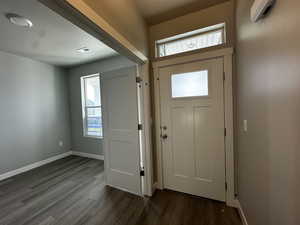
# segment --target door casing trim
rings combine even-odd
[[[153,178],[153,154],[152,150],[153,148],[151,136],[151,107],[150,92],[150,88],[149,63],[147,62],[144,64],[139,64],[137,67],[137,76],[142,79],[141,86],[141,103],[140,101],[141,107],[141,120],[143,128],[142,131],[142,139],[143,141],[142,146],[143,156],[141,159],[144,165],[145,173],[144,179],[142,181],[144,187],[143,191],[143,195],[148,196],[152,196],[153,192],[152,188]]]
[[[174,57],[174,58],[157,61],[152,63],[154,75],[155,120],[155,133],[156,145],[157,165],[153,165],[157,167],[157,189],[164,189],[163,174],[163,169],[162,146],[160,135],[161,135],[161,117],[160,96],[160,92],[159,69],[163,67],[181,64],[206,60],[217,58],[223,58],[225,78],[224,83],[224,101],[225,123],[226,132],[225,145],[225,170],[226,172],[225,181],[227,185],[226,198],[226,203],[228,206],[237,207],[235,195],[234,154],[234,141],[233,137],[234,133],[233,126],[233,82],[232,78],[233,70],[233,48],[225,48],[223,49],[215,50],[202,53],[197,53],[189,55]]]

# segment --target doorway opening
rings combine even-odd
[[[226,202],[229,206],[237,206],[234,194],[234,173],[233,140],[232,75],[232,49],[228,48],[202,53],[197,53],[186,56],[181,56],[154,62],[155,90],[156,146],[158,179],[157,187],[161,190],[165,188]]]
[[[64,8],[62,1],[48,1],[30,0],[22,2],[15,0],[6,0],[0,2],[1,8],[5,14],[0,19],[3,34],[0,43],[0,55],[5,59],[13,58],[16,62],[14,68],[20,74],[24,68],[26,81],[32,81],[32,86],[24,86],[24,96],[30,107],[21,107],[12,110],[20,113],[20,118],[27,113],[26,108],[31,110],[29,115],[35,117],[29,125],[22,121],[18,126],[23,127],[29,126],[35,129],[27,133],[28,141],[23,144],[24,151],[15,150],[16,156],[26,151],[26,157],[18,163],[13,162],[5,170],[18,169],[20,165],[24,165],[51,157],[58,158],[73,155],[107,161],[104,173],[108,184],[139,195],[145,195],[147,188],[142,184],[145,179],[150,179],[145,161],[146,154],[145,133],[146,126],[143,117],[146,112],[143,108],[145,99],[143,93],[148,88],[144,83],[146,73],[141,72],[144,65],[140,60],[138,63],[119,53],[120,47],[114,48],[104,44],[113,41],[96,35],[88,28],[89,24],[77,25],[82,21],[86,21],[81,14],[79,19],[77,14],[68,7]],[[115,172],[119,171],[122,176],[112,178],[106,170]],[[125,175],[131,174],[133,181],[127,186],[128,181]],[[21,129],[15,134],[22,137]],[[19,100],[12,97],[9,101],[14,102]],[[17,126],[12,119],[11,127]],[[23,64],[28,65],[28,72],[26,66],[19,68]],[[137,84],[138,77],[142,78]],[[134,164],[134,170],[130,167]]]

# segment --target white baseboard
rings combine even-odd
[[[22,167],[12,171],[7,172],[3,174],[0,174],[0,181],[14,176],[28,171],[39,167],[57,160],[60,159],[64,158],[71,155],[73,153],[70,151],[68,152],[54,156],[44,160],[30,164],[26,166]]]
[[[238,211],[240,215],[243,225],[248,225],[248,223],[245,215],[241,205],[239,201],[237,200],[238,207]]]
[[[17,169],[12,171],[7,172],[3,174],[0,174],[0,181],[17,175],[28,171],[39,167],[52,162],[66,157],[71,155],[75,155],[83,157],[91,158],[100,160],[104,160],[104,156],[103,155],[99,155],[86,153],[74,151],[70,151],[68,152],[54,156],[44,160],[33,163],[23,167]]]
[[[240,203],[239,205],[239,201],[235,198],[236,199],[229,199],[231,200],[226,199],[226,205],[232,207],[237,208],[238,210]]]
[[[152,193],[153,195],[158,188],[158,184],[156,181],[154,184],[153,182],[152,189]]]
[[[99,155],[95,154],[87,153],[76,151],[72,151],[72,155],[75,155],[88,158],[96,159],[100,160],[104,160],[104,156],[103,155]]]

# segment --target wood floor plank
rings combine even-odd
[[[227,206],[223,203],[207,199],[172,191],[157,191],[152,198],[144,198],[121,191],[105,185],[103,161],[74,156],[70,156],[38,168],[0,182],[0,225],[120,225],[242,225],[236,210]]]

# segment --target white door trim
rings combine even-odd
[[[142,179],[143,188],[142,190],[144,195],[148,196],[152,196],[153,192],[152,190],[153,176],[153,158],[152,151],[151,128],[151,108],[150,87],[149,66],[148,62],[144,64],[139,64],[137,68],[138,71],[136,75],[142,79],[140,83],[141,90],[140,107],[141,105],[140,111],[142,127],[142,152],[143,156],[141,159],[144,165],[145,176]]]
[[[218,57],[223,58],[224,62],[224,71],[225,75],[224,88],[225,122],[226,131],[225,146],[226,184],[227,182],[226,200],[226,204],[233,207],[236,207],[235,195],[234,186],[235,188],[234,181],[235,178],[234,173],[234,152],[233,129],[233,102],[232,79],[232,62],[233,48],[225,48],[218,50],[210,51],[202,53],[197,53],[185,56],[181,56],[170,59],[163,60],[157,61],[152,63],[154,74],[154,83],[155,105],[155,128],[156,133],[155,137],[156,139],[157,167],[157,173],[158,177],[157,186],[160,190],[164,188],[163,177],[163,165],[162,154],[161,137],[160,139],[161,132],[161,128],[160,91],[159,72],[159,68],[167,66],[175,65],[179,64],[192,62],[205,60]]]

